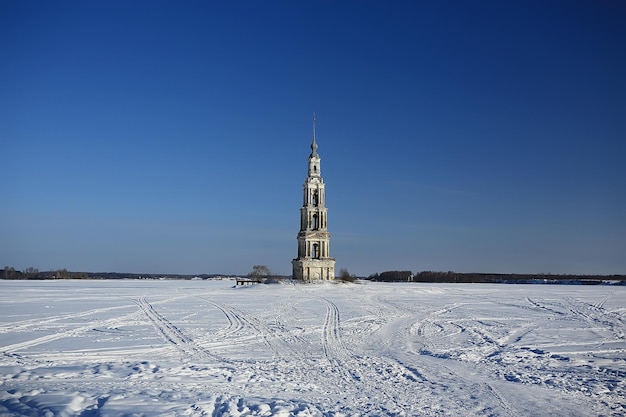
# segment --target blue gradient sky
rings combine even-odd
[[[302,186],[306,175],[313,112],[317,113],[317,136],[327,190],[331,252],[340,267],[360,275],[394,269],[476,272],[626,273],[626,7],[623,1],[560,1],[306,2],[16,1],[0,1],[0,195],[0,267],[167,273],[248,273],[254,264],[265,264],[278,274],[291,274],[290,260],[296,256]]]

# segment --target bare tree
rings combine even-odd
[[[56,271],[55,276],[58,279],[68,279],[70,278],[70,274],[67,269],[64,268]]]
[[[38,275],[39,271],[37,268],[31,267],[29,267],[24,270],[24,274],[26,279],[34,278]]]
[[[266,278],[271,275],[271,270],[265,265],[254,265],[252,271],[248,274],[249,276],[257,278],[257,279]]]
[[[6,279],[10,279],[14,277],[16,272],[14,267],[5,266],[4,271],[4,278]]]
[[[350,274],[347,268],[341,268],[339,273],[339,277],[341,281],[346,282],[353,282],[356,280],[356,276],[354,274]]]

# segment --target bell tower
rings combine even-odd
[[[316,119],[314,114],[313,119],[313,135],[311,147],[311,153],[308,158],[308,174],[303,187],[303,204],[300,210],[300,230],[297,237],[298,245],[298,257],[292,261],[293,269],[293,278],[306,281],[321,280],[334,280],[335,259],[330,257],[330,235],[327,228],[327,209],[325,205],[325,185],[321,176],[320,156],[317,152],[316,131]]]

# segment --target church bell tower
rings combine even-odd
[[[298,245],[298,257],[292,261],[293,269],[293,278],[304,281],[323,280],[334,280],[335,259],[330,257],[330,235],[327,228],[327,209],[325,205],[325,186],[321,176],[320,157],[317,151],[318,146],[316,140],[316,119],[313,115],[313,135],[311,147],[312,151],[308,158],[308,174],[303,187],[303,204],[300,210],[300,230],[297,237]]]

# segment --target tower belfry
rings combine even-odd
[[[311,146],[311,153],[308,158],[308,173],[303,188],[303,204],[300,210],[300,230],[297,237],[298,243],[298,257],[292,261],[293,269],[293,278],[306,281],[319,280],[334,280],[335,259],[330,256],[330,235],[327,228],[327,209],[325,205],[325,186],[321,176],[320,157],[317,152],[316,129],[316,119],[314,113],[313,120],[313,136]]]

